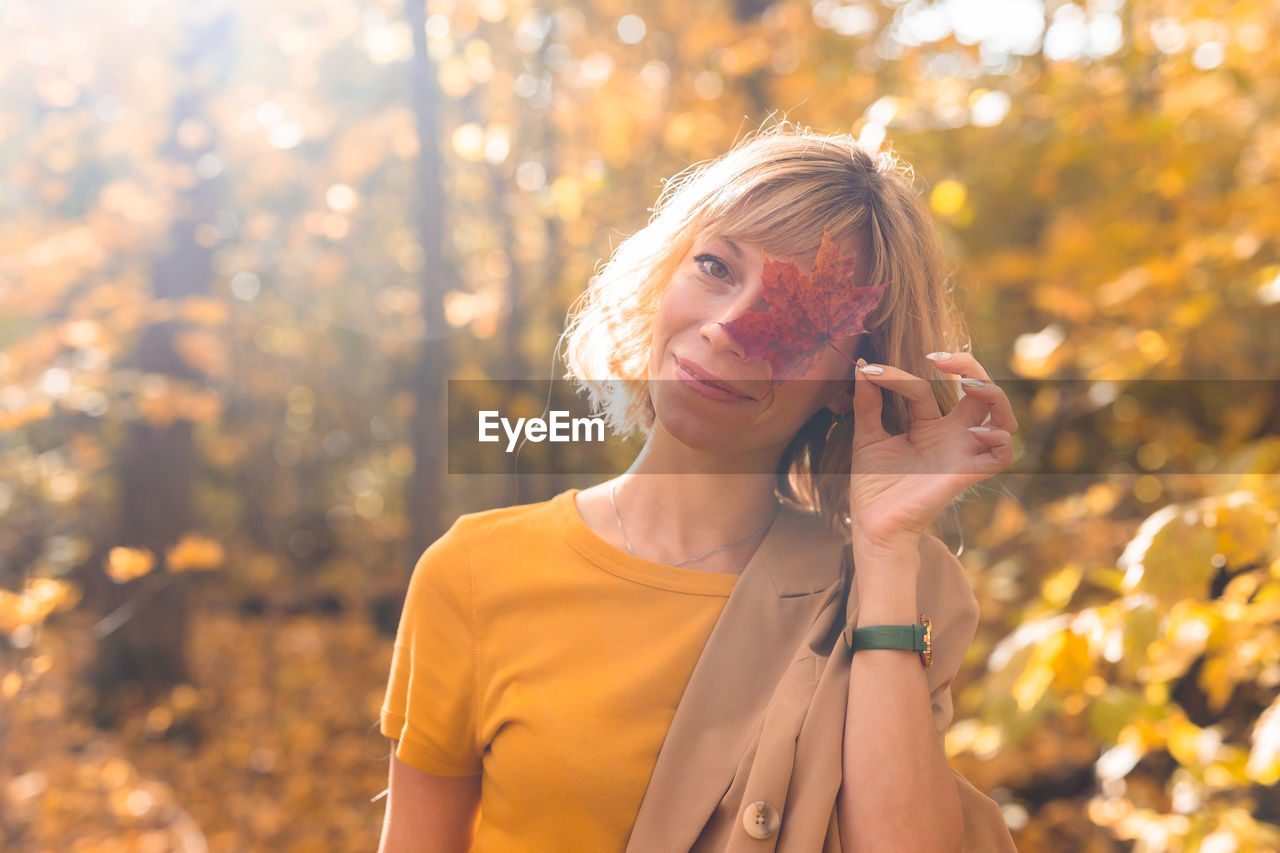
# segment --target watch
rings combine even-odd
[[[842,633],[846,646],[853,652],[862,649],[894,649],[918,651],[925,667],[931,666],[932,654],[931,620],[921,612],[919,625],[884,625],[855,628],[852,621],[847,623]]]

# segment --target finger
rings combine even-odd
[[[956,353],[930,353],[926,355],[943,373],[957,374],[963,377],[976,378],[986,380],[990,378],[986,371],[971,353],[964,352]],[[941,355],[946,357],[932,357],[936,355]]]
[[[991,416],[988,425],[1011,432],[1017,432],[1018,424],[1013,412],[1011,404],[1004,390],[988,380],[979,380],[966,378],[961,381],[960,387],[963,395],[952,413],[968,427],[985,423],[988,412]],[[986,382],[979,387],[968,384],[977,381]]]
[[[888,433],[884,430],[882,422],[882,392],[860,370],[855,370],[853,403],[852,409],[854,413],[854,438],[853,447],[855,451],[863,446],[889,438]],[[859,358],[859,365],[865,364],[865,359]]]
[[[880,364],[863,366],[859,371],[862,375],[870,379],[878,386],[885,388],[902,396],[908,401],[909,410],[913,418],[920,420],[941,418],[941,412],[930,383],[896,367]],[[869,373],[869,369],[879,368],[881,373]]]
[[[946,358],[931,358],[941,371],[957,375],[963,379],[976,379],[985,382],[984,386],[977,388],[961,384],[963,395],[956,408],[960,411],[958,417],[968,425],[982,424],[989,410],[993,422],[998,427],[1014,433],[1019,427],[1007,394],[991,380],[987,372],[970,352],[945,353]],[[972,397],[975,403],[966,403]]]
[[[1013,458],[1011,433],[1002,429],[986,426],[969,428],[969,432],[983,449],[974,459],[980,471],[987,473],[996,473],[1005,469],[1011,465]]]

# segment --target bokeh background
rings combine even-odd
[[[461,512],[547,497],[590,476],[450,476],[443,465],[447,379],[549,378],[567,307],[618,241],[644,224],[666,178],[781,118],[892,148],[912,164],[950,251],[979,361],[1016,391],[1020,451],[1038,459],[1035,476],[1000,476],[950,516],[945,539],[961,548],[983,619],[954,690],[957,714],[945,744],[954,766],[999,801],[1021,851],[1265,851],[1280,844],[1280,393],[1280,13],[1273,2],[1206,0],[884,0],[410,0],[0,1],[0,770],[0,846],[7,851],[346,851],[377,845],[389,746],[375,728],[404,588],[416,555]]]

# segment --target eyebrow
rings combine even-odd
[[[731,239],[725,236],[719,236],[714,239],[716,239],[723,242],[729,246],[737,258],[742,259],[742,252],[739,246]]]

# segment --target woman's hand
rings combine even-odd
[[[1009,467],[1012,462],[1011,436],[1018,426],[1007,397],[970,353],[954,353],[934,361],[945,372],[959,375],[964,380],[983,380],[981,388],[964,385],[964,395],[952,411],[943,417],[928,382],[890,365],[873,365],[883,369],[882,374],[866,373],[861,358],[855,382],[853,409],[855,421],[851,469],[850,514],[854,549],[915,554],[921,536],[941,511],[964,489]],[[891,436],[882,428],[882,386],[907,399],[913,421],[906,434]],[[970,430],[982,424],[986,430]]]

